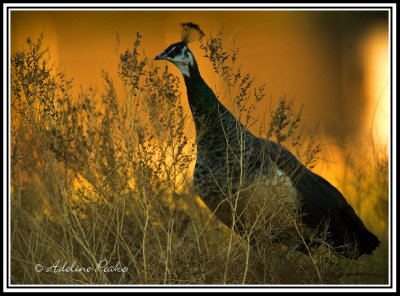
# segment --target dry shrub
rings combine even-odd
[[[306,253],[294,252],[287,263],[279,264],[279,258],[289,246],[302,241],[301,214],[287,201],[288,193],[285,181],[276,176],[261,182],[251,196],[247,209],[242,212],[245,232],[241,236],[218,221],[194,193],[189,174],[195,153],[194,143],[188,138],[185,124],[188,117],[182,106],[178,88],[179,78],[169,73],[168,68],[153,67],[140,49],[142,37],[138,34],[132,48],[120,55],[119,76],[123,83],[125,95],[117,96],[112,78],[103,72],[105,89],[100,95],[93,89],[82,90],[78,97],[72,97],[73,82],[50,65],[48,51],[41,48],[42,37],[36,43],[28,39],[29,49],[15,53],[11,60],[11,118],[11,283],[16,284],[122,284],[126,285],[147,284],[219,284],[340,283],[349,263],[336,255],[323,243],[317,248],[309,248]],[[217,72],[222,75],[242,122],[249,127],[259,121],[249,116],[255,107],[247,103],[252,96],[257,103],[264,98],[264,86],[254,87],[252,77],[235,69],[238,52],[235,48],[229,56],[222,48],[222,34],[210,38],[202,46]],[[283,98],[278,109],[273,115],[268,135],[280,141],[292,139],[293,148],[300,145],[295,131],[301,115],[293,113],[293,104]],[[125,272],[107,272],[104,268],[94,271],[55,272],[54,265],[58,261],[58,266],[95,267],[101,262],[126,268]],[[305,150],[311,166],[318,151],[313,141]],[[323,235],[315,235],[316,239],[323,239]],[[39,264],[45,269],[38,273]],[[269,200],[263,197],[268,191]],[[235,64],[227,66],[227,60]]]

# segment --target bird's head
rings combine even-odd
[[[189,76],[189,67],[195,66],[195,60],[193,55],[186,43],[182,42],[178,42],[171,45],[164,51],[162,53],[155,57],[155,60],[165,60],[170,62],[174,64],[180,71],[184,76]]]
[[[155,60],[165,60],[170,62],[174,64],[179,69],[183,76],[190,77],[190,67],[196,67],[196,62],[192,53],[188,47],[188,43],[200,39],[204,34],[200,29],[198,25],[191,23],[182,23],[181,26],[182,41],[175,43],[171,45],[164,51],[162,53],[155,57]]]

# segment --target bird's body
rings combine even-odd
[[[306,225],[305,229],[315,229],[328,221],[328,231],[335,248],[347,243],[358,245],[358,256],[365,253],[370,254],[379,244],[378,238],[368,231],[360,219],[339,191],[326,180],[308,169],[288,150],[275,142],[259,138],[250,133],[219,101],[213,92],[201,77],[198,67],[193,55],[187,46],[186,42],[178,42],[170,46],[156,58],[166,60],[175,64],[180,71],[184,78],[190,107],[194,120],[197,138],[197,156],[194,173],[194,186],[199,196],[220,221],[230,227],[236,223],[235,230],[241,233],[245,231],[242,226],[245,222],[243,213],[252,199],[268,200],[271,194],[261,188],[274,181],[283,183],[287,192],[285,196],[294,207],[303,213],[302,222]],[[198,26],[189,23],[189,28],[193,25],[195,30],[199,30]]]

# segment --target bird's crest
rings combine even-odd
[[[181,23],[181,36],[182,42],[186,43],[187,44],[194,41],[199,40],[205,35],[201,29],[200,30],[199,25],[191,23],[192,22],[189,22],[185,23]]]

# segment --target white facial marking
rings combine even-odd
[[[183,48],[183,50],[171,60],[176,66],[183,76],[190,77],[190,75],[189,66],[194,64],[194,60],[193,56],[190,51],[186,48]],[[170,52],[175,49],[173,47]]]
[[[189,66],[187,64],[179,63],[175,63],[175,64],[183,76],[187,76],[188,78],[190,77]]]
[[[169,55],[174,49],[175,51],[175,47],[174,47],[166,54]]]

